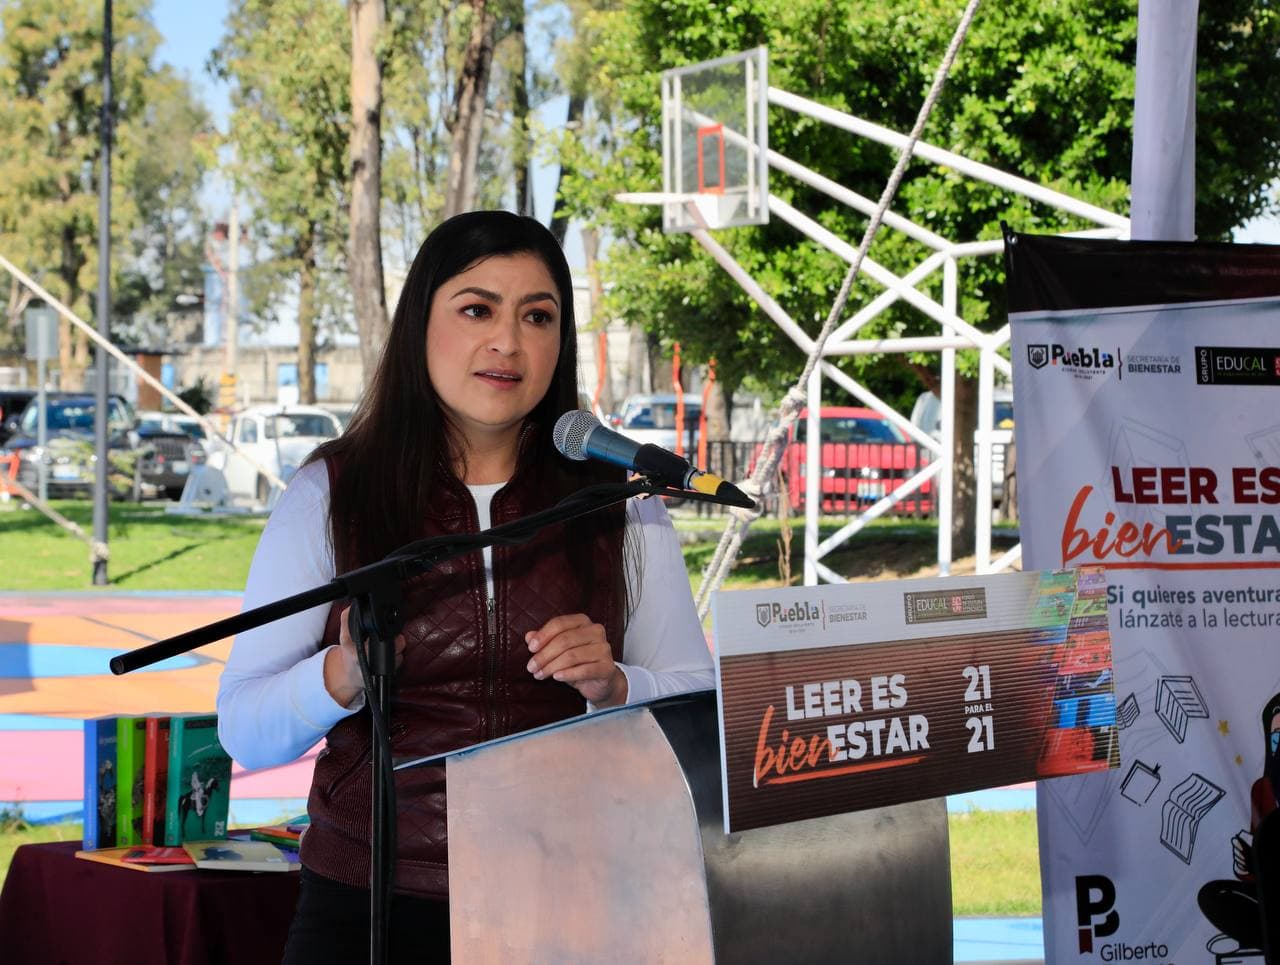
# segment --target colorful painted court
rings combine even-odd
[[[82,809],[82,720],[109,714],[212,712],[218,677],[231,647],[227,640],[124,676],[112,675],[107,664],[113,656],[238,613],[241,599],[236,593],[0,593],[0,807],[19,807],[29,820],[78,819]],[[300,760],[285,766],[254,771],[233,768],[231,821],[240,825],[271,823],[304,810],[316,748]],[[1041,919],[957,919],[954,926],[955,962],[1038,961],[1044,956]],[[948,809],[1032,809],[1035,805],[1034,789],[1029,785],[958,795],[948,800]]]

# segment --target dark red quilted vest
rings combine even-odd
[[[437,754],[577,715],[585,711],[584,699],[572,687],[550,680],[536,681],[526,668],[530,657],[523,635],[559,614],[585,612],[605,628],[616,659],[621,660],[625,602],[605,579],[587,596],[580,581],[581,561],[566,555],[564,524],[543,531],[532,543],[493,548],[495,607],[489,614],[482,555],[477,551],[446,562],[404,585],[405,658],[395,676],[390,729],[393,758],[397,761]],[[308,805],[311,823],[301,846],[302,862],[315,872],[350,885],[368,887],[370,866],[371,740],[367,708],[334,725],[316,763]],[[398,816],[395,891],[426,897],[448,897],[445,768],[423,767],[395,772]],[[422,531],[405,539],[478,531],[478,519],[470,492],[450,474],[440,473]],[[492,526],[520,518],[550,505],[554,499],[536,467],[528,467],[492,498]],[[621,526],[584,548],[596,574],[613,573],[622,541]],[[338,605],[331,610],[322,645],[338,643]]]

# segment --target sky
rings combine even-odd
[[[219,125],[224,127],[230,109],[228,87],[214,79],[205,68],[210,52],[222,35],[227,6],[226,0],[155,0],[153,10],[154,21],[163,38],[158,57],[185,73],[210,107]],[[554,190],[554,168],[536,165],[533,172],[535,215],[546,224],[549,218]],[[1280,219],[1269,217],[1250,222],[1236,232],[1235,240],[1239,242],[1280,244]],[[211,220],[225,220],[230,195],[224,185],[215,181],[205,193]],[[563,123],[567,102],[560,96],[544,104],[540,110],[542,122],[549,127]],[[572,267],[580,272],[584,263],[580,239],[576,231],[571,231],[566,242],[566,254]],[[546,37],[545,32],[530,30],[530,37],[535,40]]]
[[[219,128],[225,131],[231,108],[229,87],[212,75],[206,68],[210,53],[222,37],[227,9],[227,0],[154,0],[152,11],[155,26],[163,38],[158,51],[158,59],[184,73],[212,113]],[[545,224],[549,222],[555,188],[555,167],[535,164],[533,168],[534,215]],[[292,313],[286,306],[280,313],[281,321],[261,334],[241,333],[244,343],[296,344],[298,336]],[[229,212],[230,194],[227,183],[214,174],[202,195],[209,221],[226,221]],[[555,97],[544,104],[536,111],[543,125],[549,128],[563,124],[567,110],[567,97]],[[583,272],[585,263],[580,235],[572,227],[564,240],[566,256],[575,273]],[[532,28],[528,35],[535,44],[548,34]],[[339,337],[338,342],[354,341],[355,335]],[[240,217],[247,214],[242,207]]]
[[[210,54],[223,34],[223,24],[227,10],[226,0],[154,0],[153,11],[154,22],[163,39],[158,54],[160,60],[170,64],[188,77],[211,110],[219,127],[224,129],[230,112],[229,88],[204,69]],[[549,221],[554,189],[554,168],[534,164],[534,214],[545,224]],[[568,104],[566,97],[555,97],[540,107],[538,112],[543,123],[549,126],[563,123]],[[229,200],[225,186],[214,184],[206,195],[210,207],[226,208]],[[584,263],[580,242],[575,235],[566,242],[566,253],[572,266],[578,268]],[[546,33],[530,29],[529,36],[535,43]],[[225,220],[225,212],[210,211],[219,220]]]

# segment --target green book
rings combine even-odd
[[[231,770],[231,759],[218,740],[216,714],[172,716],[170,727],[169,756],[165,805],[165,845],[176,846],[188,840],[222,839],[227,835]]]
[[[116,749],[117,769],[116,845],[120,847],[141,844],[142,835],[145,749],[146,745],[146,718],[141,716],[119,716],[117,720],[117,745]]]

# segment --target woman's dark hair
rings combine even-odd
[[[577,346],[571,273],[562,250],[552,234],[536,220],[502,211],[480,211],[456,215],[436,227],[421,245],[405,281],[378,367],[343,435],[319,448],[308,461],[335,457],[341,470],[330,494],[330,530],[338,571],[373,562],[417,536],[416,521],[423,519],[432,497],[434,476],[449,471],[461,455],[449,433],[446,418],[426,367],[426,330],[433,297],[443,283],[487,258],[532,253],[543,263],[556,285],[560,304],[560,344],[557,364],[547,393],[530,414],[522,437],[517,472],[534,460],[551,466],[553,492],[561,496],[603,478],[616,479],[616,473],[585,463],[572,463],[553,454],[551,430],[559,414],[577,407]],[[598,522],[599,527],[622,525],[616,515]]]

